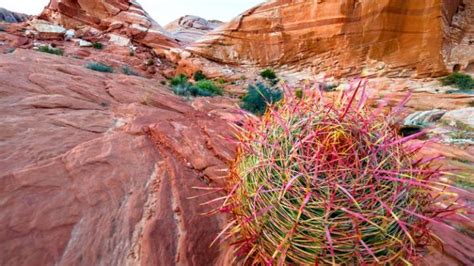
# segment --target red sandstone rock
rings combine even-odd
[[[314,73],[327,72],[341,76],[358,75],[373,61],[385,63],[385,75],[399,74],[402,69],[408,70],[403,76],[409,76],[414,70],[418,76],[439,75],[447,71],[447,62],[443,61],[456,44],[449,30],[453,17],[464,18],[460,32],[462,40],[463,32],[467,33],[472,25],[472,17],[473,0],[464,1],[464,7],[468,12],[459,13],[462,8],[461,1],[425,0],[419,1],[361,0],[323,0],[319,1],[307,0],[276,0],[267,2],[249,10],[216,31],[210,33],[187,48],[197,54],[218,62],[234,64],[246,64],[262,66],[286,66],[297,69],[312,68]],[[472,52],[470,58],[462,58],[464,64],[474,59]]]
[[[227,123],[216,114],[197,110],[171,94],[168,89],[160,88],[156,81],[116,74],[104,74],[86,69],[81,61],[32,51],[18,50],[12,54],[0,55],[0,111],[2,115],[0,126],[0,265],[126,265],[213,265],[226,254],[216,246],[208,248],[222,227],[222,216],[201,216],[212,207],[199,205],[215,196],[207,196],[197,199],[188,198],[204,192],[192,188],[207,186],[204,180],[222,182],[226,171],[226,162],[233,157],[233,149],[223,137],[230,132]]]
[[[104,31],[106,30],[129,37],[136,41],[147,45],[153,48],[164,49],[177,46],[177,42],[157,23],[148,15],[136,1],[126,0],[51,0],[50,3],[40,16],[40,18],[56,22],[67,28],[79,28],[85,25]]]

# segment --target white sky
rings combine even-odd
[[[264,2],[264,0],[137,0],[151,16],[163,26],[168,23],[184,15],[196,15],[208,19],[218,19],[223,21],[227,21],[259,3]],[[49,2],[49,0],[0,0],[0,6],[13,11],[34,15],[39,14],[42,10]]]

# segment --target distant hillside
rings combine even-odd
[[[26,21],[29,17],[28,15],[20,13],[13,12],[6,9],[0,7],[0,21],[2,21],[10,23],[18,23]]]

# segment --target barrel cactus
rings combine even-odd
[[[281,265],[372,264],[393,264],[408,263],[416,258],[421,248],[427,245],[432,237],[427,225],[436,219],[438,213],[433,207],[432,187],[429,180],[439,172],[430,170],[428,160],[414,160],[414,151],[405,145],[407,138],[400,138],[379,110],[371,111],[364,106],[365,96],[355,97],[357,93],[345,94],[337,100],[326,101],[317,89],[313,94],[302,97],[286,96],[285,100],[273,107],[257,122],[253,120],[240,128],[238,156],[232,166],[227,190],[228,194],[219,211],[231,213],[232,219],[224,231],[235,247],[237,259],[249,264]]]

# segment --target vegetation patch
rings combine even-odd
[[[206,75],[200,70],[198,71],[196,71],[193,76],[193,77],[195,81],[199,81],[207,79]]]
[[[441,81],[443,85],[448,86],[448,85],[456,87],[461,90],[468,91],[472,90],[474,87],[474,81],[472,77],[470,75],[457,72],[455,72],[444,78]]]
[[[101,50],[104,48],[103,44],[99,42],[93,42],[92,45],[92,47],[96,49]]]
[[[147,66],[153,66],[155,63],[154,59],[151,59],[151,58],[147,60],[146,63]]]
[[[110,66],[100,63],[96,62],[92,62],[87,65],[86,68],[90,69],[94,71],[106,73],[113,73],[114,71],[114,69]]]
[[[283,94],[281,90],[273,88],[267,86],[262,83],[258,83],[255,85],[249,85],[247,94],[242,98],[241,108],[242,108],[257,115],[263,115],[267,109],[268,106],[279,101],[283,98]]]
[[[49,45],[43,45],[38,48],[38,51],[42,52],[56,55],[61,56],[63,56],[64,52],[64,50],[63,49],[50,47]]]
[[[201,80],[193,84],[189,82],[187,76],[181,74],[171,79],[170,82],[172,89],[174,93],[181,96],[194,97],[209,97],[219,95],[223,95],[223,90],[212,81],[207,79]]]
[[[277,76],[274,70],[269,68],[268,68],[264,70],[263,70],[260,74],[262,78],[263,76],[263,78],[269,80],[273,80],[277,79]]]

